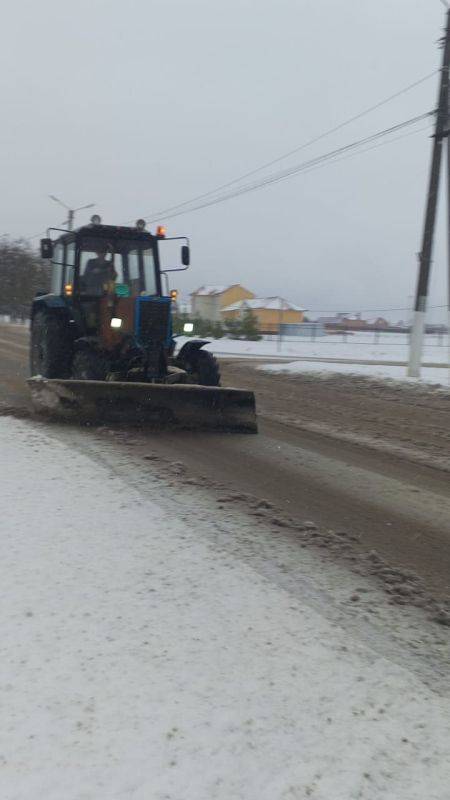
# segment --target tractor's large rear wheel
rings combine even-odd
[[[219,365],[215,357],[210,352],[202,350],[198,350],[189,355],[189,363],[186,365],[190,383],[206,386],[220,386],[220,372]]]
[[[30,356],[30,371],[32,376],[37,375],[47,378],[62,378],[68,376],[70,369],[71,349],[67,326],[63,318],[43,311],[38,311],[32,320],[31,333]]]
[[[84,349],[75,353],[72,365],[72,378],[79,380],[89,380],[102,381],[106,380],[107,375],[109,371],[109,364],[106,358],[96,351],[88,349]]]

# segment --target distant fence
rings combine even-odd
[[[314,340],[318,337],[324,336],[326,335],[326,331],[324,327],[321,323],[311,322],[305,322],[303,323],[296,323],[286,324],[282,323],[280,326],[280,334],[282,338],[287,337],[305,337]]]
[[[30,322],[29,317],[25,318],[9,314],[0,314],[0,323],[7,324],[15,324],[20,325],[29,326]]]
[[[364,331],[335,330],[323,329],[322,332],[309,323],[304,323],[297,325],[282,325],[280,333],[276,335],[272,334],[263,335],[263,340],[278,342],[280,349],[284,343],[293,343],[302,341],[302,344],[314,343],[319,349],[342,345],[353,346],[357,349],[366,346],[378,345],[385,348],[400,346],[409,347],[410,334],[406,332],[392,333],[378,330]],[[440,348],[450,347],[450,337],[443,330],[426,332],[424,339],[424,346]],[[295,330],[299,328],[303,329],[301,331]]]

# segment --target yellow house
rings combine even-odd
[[[248,290],[239,284],[235,284],[228,286],[209,285],[201,287],[191,294],[191,306],[192,314],[208,320],[217,322],[221,320],[221,312],[225,307],[246,299],[254,298],[254,293]]]
[[[222,320],[231,320],[240,318],[246,310],[251,310],[257,319],[259,332],[266,334],[275,334],[279,333],[281,324],[298,324],[304,321],[304,309],[293,304],[280,297],[271,297],[267,298],[254,298],[241,300],[229,305],[222,310]]]

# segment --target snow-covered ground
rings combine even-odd
[[[301,594],[293,596],[240,558],[238,544],[220,548],[209,534],[214,523],[201,511],[180,513],[180,494],[172,506],[163,500],[161,485],[126,468],[127,482],[115,468],[113,448],[96,458],[84,453],[69,430],[58,438],[44,427],[0,417],[0,442],[3,470],[0,486],[2,557],[0,564],[2,597],[1,683],[2,701],[0,797],[4,800],[282,800],[424,800],[448,800],[450,780],[450,700],[435,692],[408,669],[408,660],[397,664],[318,612]]]
[[[408,360],[409,337],[405,334],[377,333],[362,333],[327,335],[312,341],[308,338],[292,337],[284,339],[280,342],[274,337],[262,339],[256,342],[236,340],[225,338],[212,341],[208,348],[214,352],[233,355],[269,357],[271,356],[313,358],[338,358],[356,360],[387,361],[404,362]],[[426,335],[423,353],[423,362],[447,364],[449,351],[446,336]],[[180,342],[186,340],[179,337]]]
[[[30,323],[29,319],[25,319],[19,320],[14,319],[9,315],[0,315],[0,323],[4,324],[11,325],[28,328],[30,327]]]
[[[327,335],[312,341],[306,338],[293,338],[285,339],[280,342],[274,337],[255,342],[231,340],[226,338],[212,341],[206,348],[217,355],[258,358],[265,359],[275,357],[286,362],[267,365],[261,368],[268,371],[298,373],[307,372],[320,373],[324,375],[331,373],[356,374],[371,377],[399,380],[408,380],[406,365],[409,354],[409,337],[405,334],[399,334],[366,332],[349,334]],[[421,381],[439,384],[445,386],[450,385],[450,353],[447,343],[447,337],[432,334],[425,337],[422,362],[434,365],[422,369]],[[180,344],[186,340],[180,337]]]
[[[324,378],[334,376],[338,374],[365,376],[369,378],[386,379],[415,384],[423,382],[444,387],[450,386],[450,369],[423,366],[420,379],[407,378],[405,367],[393,365],[361,364],[345,364],[325,362],[294,361],[282,363],[266,364],[258,368],[264,371],[271,372],[292,374],[313,373]]]
[[[227,338],[214,340],[205,348],[220,356],[231,356],[267,359],[273,357],[282,360],[285,364],[264,365],[263,370],[295,373],[310,372],[325,376],[330,373],[355,374],[384,379],[405,380],[413,383],[417,381],[407,378],[406,364],[409,356],[409,335],[403,334],[364,332],[327,334],[314,340],[307,338],[293,337],[285,338],[280,342],[277,337],[268,337],[256,342],[232,340]],[[450,386],[450,344],[446,335],[429,334],[425,336],[422,362],[434,365],[422,368],[421,382]],[[177,338],[177,349],[189,338],[181,336]],[[29,320],[21,323],[13,323],[23,327],[29,327]],[[0,316],[0,322],[8,322],[9,318]],[[340,364],[339,360],[352,362]],[[382,363],[357,363],[359,362],[384,362]]]

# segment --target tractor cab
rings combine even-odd
[[[137,333],[135,325],[142,302],[147,301],[147,314],[150,309],[149,301],[164,303],[167,324],[164,339],[170,335],[170,297],[163,298],[162,293],[158,246],[159,235],[154,236],[143,229],[132,229],[97,224],[82,228],[72,233],[61,236],[52,246],[53,292],[65,298],[66,306],[72,310],[79,328],[89,335],[99,334],[101,342],[111,348],[125,334]]]
[[[35,298],[32,310],[32,330],[36,331],[35,342],[42,340],[43,319],[60,329],[61,346],[43,347],[37,344],[32,350],[32,372],[42,374],[49,371],[45,362],[46,352],[65,351],[55,357],[55,366],[50,365],[50,371],[88,379],[104,379],[111,374],[128,375],[131,367],[137,376],[160,381],[167,373],[168,360],[174,349],[171,320],[171,296],[163,295],[159,254],[160,241],[166,239],[165,228],[159,227],[154,235],[147,231],[143,220],[138,221],[135,228],[101,224],[100,218],[94,215],[91,224],[72,231],[48,230],[61,234],[54,240],[49,236],[41,241],[41,255],[52,262],[51,294]],[[181,249],[180,263],[170,269],[186,269],[189,264],[189,247],[187,237],[173,237],[185,241]]]
[[[161,296],[161,277],[158,246],[159,241],[166,238],[160,227],[155,236],[141,228],[130,228],[97,224],[92,224],[71,232],[65,232],[56,239],[46,238],[41,241],[41,254],[43,258],[50,258],[52,266],[52,294],[73,298],[91,296],[99,297],[105,294],[114,294],[119,297]],[[186,268],[189,262],[188,247],[182,247],[182,263]]]
[[[170,318],[170,298],[162,296],[161,277],[157,248],[158,240],[149,234],[131,236],[122,230],[109,230],[107,226],[102,226],[102,231],[77,231],[75,242],[75,256],[74,265],[64,264],[63,293],[70,301],[88,335],[99,334],[102,344],[110,348],[119,343],[124,335],[142,336],[136,326],[145,304],[144,316],[155,312],[156,303],[165,317],[164,329],[159,330],[159,337],[168,344],[171,333]],[[70,242],[65,246],[65,252],[70,251],[72,246]]]

